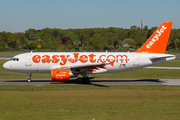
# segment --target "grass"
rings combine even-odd
[[[154,66],[165,67],[180,67],[180,59],[175,59],[175,60],[167,62],[160,64]]]
[[[180,52],[170,52],[165,54],[172,54],[178,56],[180,56]]]
[[[1,85],[0,87],[0,91],[26,91],[24,92],[29,91],[50,91],[73,90],[180,90],[180,87],[178,86],[172,86],[162,85],[164,86],[156,85],[148,85],[150,86],[146,85],[147,86],[141,85],[135,85],[137,86],[131,85],[123,85],[117,86],[119,85],[103,86],[90,85],[92,84],[88,85],[48,85],[40,86],[36,87],[38,86],[25,85],[21,86],[23,85]]]
[[[0,52],[0,56],[13,56],[23,53],[28,53],[26,52],[18,52],[14,51],[16,52]],[[29,50],[29,52],[30,52],[30,51]]]
[[[131,119],[135,120],[144,119],[164,120],[175,119],[180,119],[180,92],[179,87],[173,86],[164,86],[169,89],[178,88],[178,90],[161,90],[157,89],[155,90],[147,89],[154,86],[149,86],[143,87],[144,89],[137,89],[142,87],[140,86],[136,86],[133,90],[132,86],[123,86],[127,89],[107,89],[101,90],[64,90],[56,91],[58,90],[46,91],[0,91],[0,120],[15,119],[27,119],[25,120],[38,119],[43,120],[50,119],[54,120],[58,119],[67,120],[101,120],[124,119]],[[128,89],[129,87],[132,89]]]
[[[116,79],[121,78],[119,79],[124,79],[126,78],[131,79],[135,78],[133,79],[180,79],[180,70],[176,70],[160,69],[137,69],[139,70],[127,71],[128,72],[112,73],[101,74],[93,75],[97,78],[107,78],[111,79],[115,78]]]

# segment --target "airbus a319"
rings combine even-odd
[[[172,25],[172,22],[163,22],[155,32],[151,36],[145,43],[141,48],[134,52],[71,52],[33,52],[20,54],[15,56],[9,61],[3,64],[4,69],[15,72],[26,73],[30,74],[27,81],[31,83],[31,77],[32,73],[51,73],[52,79],[54,81],[65,81],[70,79],[70,78],[78,76],[79,74],[83,76],[83,83],[89,83],[88,74],[109,73],[116,72],[120,72],[138,69],[145,67],[162,63],[175,59],[176,57],[175,55],[165,54],[166,48],[168,42],[171,29]]]

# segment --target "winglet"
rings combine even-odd
[[[159,27],[151,36],[139,50],[135,51],[135,53],[159,53],[164,54],[166,50],[167,45],[169,38],[170,33],[173,22],[163,22]]]

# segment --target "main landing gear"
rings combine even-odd
[[[31,81],[31,79],[32,73],[29,73],[29,75],[27,81],[29,84]]]
[[[83,79],[83,83],[87,84],[91,82],[90,81],[88,77],[89,76],[84,76]]]

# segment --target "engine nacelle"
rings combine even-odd
[[[70,77],[74,77],[73,72],[72,74],[71,70],[63,69],[52,69],[51,74],[53,82],[54,81],[64,81],[69,80]]]

